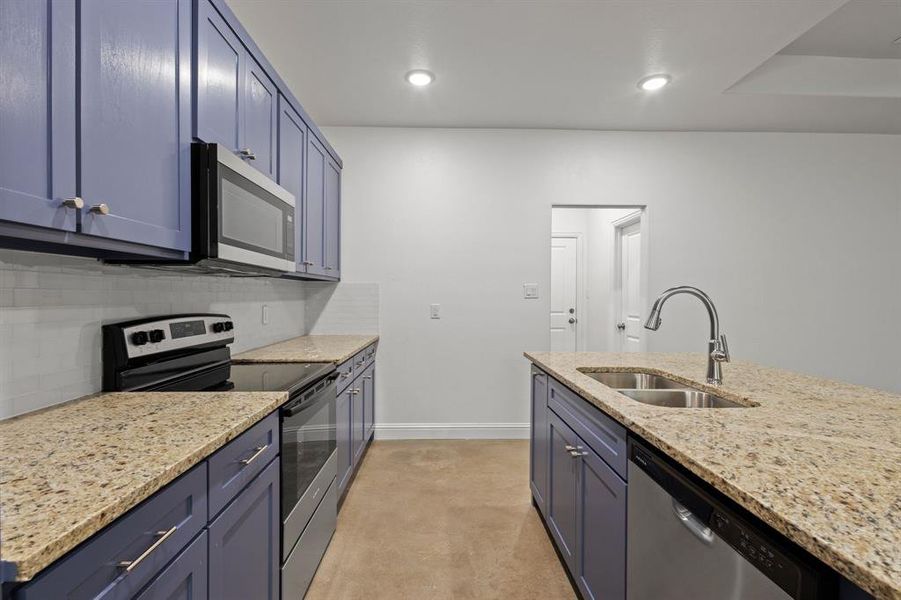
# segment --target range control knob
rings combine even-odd
[[[212,324],[212,329],[214,333],[220,333],[224,331],[225,329],[225,323],[223,322],[216,322]]]
[[[137,331],[131,335],[131,340],[134,345],[139,346],[145,345],[148,341],[148,333],[145,331]]]
[[[154,329],[149,332],[149,336],[150,342],[154,343],[158,343],[164,340],[166,336],[165,337],[165,332],[161,329]]]
[[[233,330],[234,326],[233,322],[231,321],[227,321],[225,322],[224,323],[224,327],[225,331],[229,331]]]

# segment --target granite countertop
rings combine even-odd
[[[0,422],[0,528],[2,535],[0,554],[5,567],[15,567],[15,581],[25,581],[214,452],[287,401],[287,392],[137,392],[99,394]]]
[[[340,363],[349,359],[361,350],[375,342],[380,338],[376,335],[309,335],[290,339],[267,346],[244,352],[233,357],[233,362],[242,363],[326,362]]]
[[[724,384],[717,388],[705,385],[706,355],[697,354],[525,353],[526,357],[589,401],[876,597],[901,599],[901,395],[832,381],[738,361],[724,365]],[[579,368],[595,371],[645,371],[670,377],[753,407],[730,409],[684,409],[656,407],[636,402],[580,372]]]

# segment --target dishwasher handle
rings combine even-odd
[[[712,545],[715,538],[713,531],[687,508],[673,498],[672,503],[675,516],[693,535],[706,545]]]

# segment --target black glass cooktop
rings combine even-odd
[[[232,363],[230,367],[229,388],[235,391],[287,391],[292,394],[305,388],[335,370],[334,363],[263,363],[241,364]]]

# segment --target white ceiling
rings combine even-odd
[[[901,98],[725,91],[845,4],[845,0],[583,0],[579,1],[361,0],[325,1],[285,0],[227,0],[235,13],[314,119],[321,125],[549,128],[620,130],[713,130],[901,133]],[[670,72],[674,83],[654,95],[641,92],[635,85],[644,74]],[[427,68],[436,74],[436,82],[425,88],[413,88],[402,76],[412,68]],[[800,49],[822,47],[822,38],[801,39]],[[852,0],[891,5],[901,10],[901,0]]]
[[[897,0],[851,0],[781,51],[781,54],[844,57],[872,59],[901,59],[901,3]],[[900,43],[892,43],[897,39]]]

